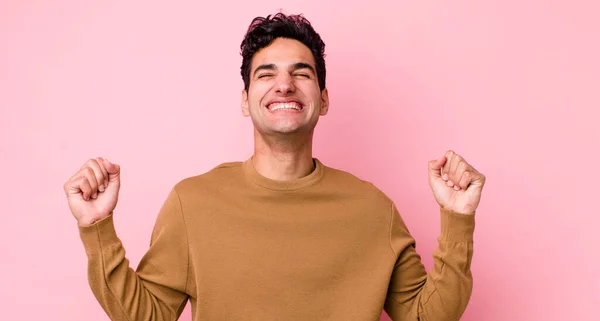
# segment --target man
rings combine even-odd
[[[184,179],[173,187],[159,213],[148,251],[135,271],[131,269],[113,225],[113,211],[116,207],[120,183],[120,167],[102,158],[90,159],[64,186],[70,209],[77,220],[80,233],[89,261],[89,283],[97,299],[112,320],[177,320],[189,298],[194,321],[207,320],[379,320],[383,307],[393,320],[458,320],[466,308],[472,290],[471,261],[475,211],[479,203],[485,177],[452,150],[429,164],[429,182],[440,209],[442,228],[433,269],[427,274],[414,247],[415,242],[390,199],[374,186],[345,172],[327,167],[312,155],[313,131],[320,116],[327,114],[329,103],[325,80],[324,44],[309,22],[300,16],[279,14],[253,20],[241,45],[243,60],[241,72],[244,83],[241,107],[243,115],[250,117],[254,125],[254,154],[244,162],[224,163],[204,174]]]

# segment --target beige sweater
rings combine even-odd
[[[316,168],[310,175],[291,182],[274,181],[261,176],[248,161],[223,164],[204,174],[182,180],[171,191],[159,213],[148,251],[134,272],[125,256],[125,250],[115,231],[112,215],[91,225],[78,227],[89,261],[89,283],[97,299],[112,320],[177,320],[189,298],[194,321],[249,320],[286,320],[377,321],[384,307],[393,320],[459,320],[467,305],[472,289],[471,262],[473,247],[474,215],[465,215],[441,210],[441,233],[433,269],[427,274],[415,249],[415,242],[390,199],[374,186],[345,172],[327,167],[315,158]]]

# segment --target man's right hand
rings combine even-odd
[[[89,225],[108,216],[115,209],[118,199],[118,195],[120,187],[120,169],[119,165],[111,163],[107,160],[103,158],[89,159],[80,169],[77,173],[70,178],[64,185],[64,190],[66,194],[69,206],[72,213],[79,225]]]

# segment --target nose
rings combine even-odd
[[[285,73],[280,73],[277,78],[276,88],[278,93],[285,94],[291,93],[295,91],[295,86],[293,80],[292,75],[289,74],[284,72]]]

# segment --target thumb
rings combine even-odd
[[[429,174],[434,176],[435,177],[441,177],[441,170],[442,166],[446,163],[446,157],[445,155],[437,159],[433,160],[432,160],[428,163],[429,173]]]
[[[112,163],[106,159],[104,159],[104,166],[108,174],[109,181],[111,181],[118,180],[120,175],[120,166],[116,164]]]

